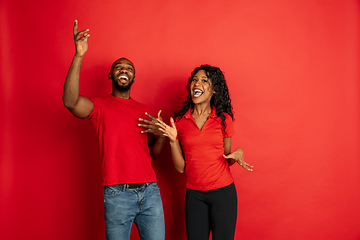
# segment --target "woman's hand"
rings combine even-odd
[[[182,149],[180,145],[179,140],[177,140],[177,130],[174,121],[174,120],[171,116],[170,120],[171,126],[168,125],[162,121],[160,121],[156,124],[159,126],[159,130],[162,131],[163,135],[169,138],[170,139],[170,143],[172,156],[172,160],[175,168],[178,172],[183,173],[185,169],[185,161],[183,157],[183,154]]]
[[[163,133],[163,135],[169,138],[171,143],[175,142],[177,137],[177,130],[174,121],[174,120],[171,116],[170,120],[171,126],[168,125],[161,120],[157,123],[155,124],[159,126],[159,130]]]
[[[250,165],[244,161],[244,153],[242,149],[238,148],[235,151],[227,155],[227,156],[224,155],[222,156],[226,159],[232,159],[238,163],[241,166],[248,171],[253,171],[253,166]]]

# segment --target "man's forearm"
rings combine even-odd
[[[63,94],[63,103],[65,107],[70,108],[77,104],[79,98],[80,78],[80,73],[83,56],[81,57],[75,55],[72,62],[65,80]]]
[[[166,137],[162,136],[158,137],[154,144],[151,147],[150,154],[152,159],[156,159],[160,156],[163,151],[165,145]]]

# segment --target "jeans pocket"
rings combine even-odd
[[[120,195],[123,190],[122,189],[111,186],[105,186],[104,189],[104,194],[103,192],[104,197],[108,198],[115,197],[119,195]]]
[[[159,190],[159,188],[156,182],[154,182],[149,185],[152,189],[157,190]]]

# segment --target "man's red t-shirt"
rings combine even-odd
[[[234,135],[235,133],[232,118],[226,113],[224,113],[226,120],[226,128],[223,132],[221,122],[222,118],[217,116],[214,108],[201,130],[197,126],[190,110],[180,119],[175,122],[178,134],[178,139],[182,147],[186,165],[185,170],[187,176],[186,187],[190,189],[204,191],[211,190],[227,186],[233,182],[233,178],[231,174],[227,160],[223,157],[224,151],[224,144],[223,139]]]
[[[108,185],[152,182],[156,182],[156,176],[152,167],[150,153],[149,151],[147,134],[141,134],[142,128],[138,126],[138,119],[146,117],[145,112],[151,113],[148,107],[132,99],[122,99],[111,95],[103,97],[97,97],[93,98],[94,108],[89,117],[95,128],[99,143],[102,162],[103,185]]]

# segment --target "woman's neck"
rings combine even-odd
[[[192,110],[191,109],[191,113],[194,115],[201,116],[209,116],[211,114],[212,110],[211,106],[209,105],[211,104],[195,104]]]

